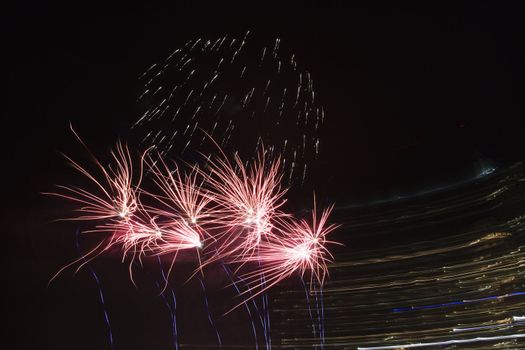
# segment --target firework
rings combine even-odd
[[[237,149],[245,156],[251,156],[264,142],[270,155],[282,154],[284,178],[289,185],[305,178],[307,162],[309,170],[315,165],[320,146],[319,132],[324,121],[325,112],[316,95],[312,75],[297,62],[295,54],[288,50],[278,37],[261,48],[251,40],[248,32],[242,37],[237,38],[228,36],[206,39],[202,38],[191,40],[177,49],[163,61],[153,65],[140,77],[144,89],[137,101],[144,108],[144,113],[133,125],[134,133],[144,147],[153,147],[162,158],[172,151],[181,155],[196,149],[206,151],[205,136],[198,133],[199,129],[207,131],[223,147]],[[241,150],[234,146],[242,142],[245,146]]]
[[[80,214],[64,220],[84,221],[92,223],[92,227],[83,233],[101,232],[107,235],[95,248],[80,259],[62,268],[59,272],[77,262],[93,258],[113,247],[120,247],[123,261],[129,257],[130,278],[133,282],[132,265],[134,261],[148,255],[176,253],[179,249],[202,248],[202,233],[182,218],[181,211],[171,211],[141,204],[140,195],[144,193],[140,187],[143,177],[143,166],[146,156],[145,152],[140,158],[138,170],[134,170],[132,157],[127,146],[119,142],[111,153],[112,163],[105,167],[95,156],[90,153],[98,171],[91,172],[67,156],[66,157],[74,169],[94,184],[93,189],[74,186],[58,186],[61,192],[48,193],[68,200],[78,205],[75,211]],[[180,181],[176,182],[173,176],[163,179],[161,174],[154,173],[161,180],[156,182],[168,194],[178,194],[180,197],[167,197],[176,200],[182,210],[188,209],[195,219],[196,211],[191,208],[194,183],[187,182],[181,185]],[[88,151],[90,151],[75,131],[71,128],[76,137]],[[154,196],[159,201],[165,204],[165,196]],[[189,181],[195,178],[190,175],[185,178]],[[167,191],[174,188],[179,189],[171,192]]]
[[[162,158],[158,161],[148,158],[147,162],[153,176],[153,180],[160,192],[160,194],[147,193],[164,208],[156,206],[149,208],[157,215],[179,219],[185,221],[190,226],[194,227],[198,230],[203,230],[203,228],[213,215],[214,208],[210,205],[214,197],[210,191],[203,189],[202,185],[204,181],[201,177],[197,167],[193,167],[190,171],[182,174],[182,170],[178,168],[171,170]]]
[[[64,156],[73,168],[94,184],[95,191],[75,186],[57,186],[63,192],[46,193],[73,201],[80,206],[75,210],[80,214],[67,220],[94,221],[108,220],[118,225],[123,221],[129,221],[138,207],[138,198],[137,189],[142,179],[142,162],[135,177],[130,154],[127,147],[118,142],[115,151],[111,151],[113,166],[105,166],[92,154],[93,163],[98,167],[98,174],[92,173],[66,155]],[[85,148],[89,150],[71,126],[73,133]]]
[[[118,142],[114,151],[111,152],[113,165],[104,166],[91,152],[70,124],[70,129],[78,140],[85,148],[91,156],[93,162],[97,168],[97,172],[91,172],[81,165],[66,155],[63,156],[69,161],[70,165],[92,184],[92,188],[84,188],[76,186],[58,186],[59,192],[44,193],[69,200],[77,205],[76,211],[78,215],[64,219],[65,220],[93,222],[93,227],[85,231],[89,233],[98,232],[109,234],[109,237],[105,237],[96,247],[77,260],[63,267],[52,277],[51,281],[66,268],[80,262],[77,271],[89,261],[116,244],[123,244],[124,252],[135,251],[132,247],[140,241],[132,232],[133,222],[135,214],[140,205],[137,187],[142,182],[142,161],[137,171],[134,169],[129,150],[126,146]]]
[[[310,73],[299,68],[294,55],[283,50],[279,39],[261,50],[250,48],[246,35],[241,39],[223,37],[216,40],[191,40],[175,51],[161,64],[152,65],[141,77],[145,89],[137,101],[148,103],[147,110],[131,127],[145,150],[136,163],[127,146],[119,142],[111,153],[111,160],[107,166],[97,159],[72,129],[74,134],[91,155],[96,168],[93,172],[66,156],[72,167],[88,180],[88,186],[58,186],[59,192],[50,194],[75,202],[77,215],[68,219],[87,222],[90,226],[84,233],[103,232],[104,238],[94,249],[59,271],[81,261],[80,268],[90,260],[103,253],[109,254],[118,249],[123,262],[129,262],[129,274],[133,283],[132,266],[143,266],[143,259],[164,256],[171,261],[166,275],[161,265],[164,284],[163,295],[180,252],[189,251],[197,258],[198,267],[190,278],[201,272],[202,276],[197,277],[202,288],[210,323],[215,330],[219,345],[223,343],[211,316],[203,280],[205,266],[219,262],[229,276],[235,289],[244,299],[238,306],[244,304],[251,315],[246,303],[249,299],[257,309],[254,298],[292,275],[309,276],[311,287],[316,282],[321,288],[328,273],[327,265],[333,258],[326,246],[332,242],[325,237],[337,227],[327,223],[332,207],[326,208],[318,218],[315,197],[311,220],[297,219],[284,211],[285,195],[299,177],[304,182],[307,171],[318,156],[320,144],[318,133],[324,119],[324,109],[317,103]],[[260,316],[267,348],[271,348],[270,325],[268,298],[263,294],[262,305],[264,316]],[[204,157],[198,165],[187,162],[193,155],[183,158],[188,150]],[[175,152],[183,161],[171,163],[167,158],[168,152]],[[254,53],[258,57],[256,66],[252,66]],[[175,315],[171,309],[176,339]],[[252,329],[257,340],[255,326],[252,319]],[[232,146],[243,143],[242,149]]]
[[[257,158],[245,164],[237,153],[231,163],[225,156],[210,161],[206,178],[206,183],[213,191],[213,200],[217,206],[214,224],[220,246],[216,256],[221,259],[228,257],[236,260],[253,255],[256,248],[262,240],[266,240],[275,233],[274,221],[286,215],[278,209],[285,203],[283,197],[286,191],[280,184],[282,176],[279,166],[279,159],[272,161],[266,161],[263,149]]]
[[[295,273],[299,273],[302,277],[309,272],[311,286],[315,280],[321,287],[328,272],[327,264],[334,259],[326,246],[334,241],[327,240],[326,236],[338,227],[337,225],[326,223],[333,207],[324,210],[318,219],[315,201],[310,222],[304,219],[298,220],[289,217],[277,223],[279,234],[274,235],[267,241],[260,244],[257,250],[257,255],[245,257],[245,262],[255,262],[260,263],[257,268],[242,275],[243,279],[247,282],[251,290],[259,290],[252,297],[259,294]],[[263,275],[265,280],[260,280]]]
[[[263,147],[256,158],[244,163],[236,153],[231,162],[221,149],[220,156],[208,161],[206,171],[194,166],[187,172],[178,167],[172,171],[164,160],[155,161],[144,153],[141,157],[137,181],[134,182],[132,160],[128,148],[118,142],[116,150],[111,153],[116,166],[105,167],[93,156],[101,174],[99,179],[68,157],[74,168],[94,183],[99,191],[98,195],[78,187],[59,186],[68,194],[54,194],[82,205],[77,209],[82,214],[72,220],[95,221],[94,228],[86,232],[106,232],[110,235],[101,251],[113,246],[121,246],[123,261],[130,256],[130,276],[132,262],[145,256],[173,254],[172,267],[180,250],[203,248],[205,239],[210,240],[210,247],[205,265],[218,260],[244,265],[255,262],[259,263],[258,267],[242,275],[252,289],[265,290],[298,271],[302,276],[309,270],[311,280],[317,280],[322,286],[327,270],[327,264],[332,258],[325,245],[331,243],[325,237],[337,227],[326,223],[332,208],[325,209],[318,219],[315,199],[311,222],[296,219],[281,210],[287,189],[281,185],[282,177],[279,159],[267,159]],[[137,187],[142,184],[143,163],[147,163],[155,188],[161,192],[156,193]],[[198,252],[199,268],[202,272],[203,265]],[[151,199],[147,205],[140,199]]]

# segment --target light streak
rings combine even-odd
[[[314,321],[313,315],[311,307],[310,297],[309,294],[309,290],[303,278],[301,278],[301,281],[303,285],[305,292],[306,301],[308,306],[308,311],[312,328],[312,333],[315,338],[316,336],[316,327]]]
[[[172,287],[170,289],[173,305],[171,305],[165,295],[165,288],[161,288],[160,283],[156,282],[157,287],[160,289],[160,293],[167,307],[170,312],[170,316],[172,321],[172,327],[173,339],[175,350],[178,350],[179,346],[178,341],[178,333],[177,328],[176,313],[177,305],[175,292]],[[162,263],[158,255],[157,258],[164,283],[165,287],[168,283],[168,280],[163,268]]]
[[[392,309],[393,312],[418,311],[417,310],[429,309],[467,304],[492,300],[499,300],[511,297],[520,296],[525,295],[525,292],[515,292],[511,293],[505,294],[504,295],[484,297],[485,298],[472,299],[468,299],[446,303],[440,304],[420,306],[411,307],[399,308]]]
[[[112,331],[108,313],[105,302],[104,294],[102,288],[99,278],[92,267],[88,263],[84,256],[81,252],[79,240],[79,235],[80,231],[78,228],[75,233],[75,244],[78,252],[81,256],[81,258],[87,266],[89,270],[97,285],[99,293],[99,297],[101,304],[103,308],[104,318],[106,325],[108,329],[108,333],[110,346],[111,349],[114,349],[114,344]]]
[[[253,316],[249,306],[247,302],[243,302],[244,305],[250,319],[252,328],[253,335],[254,337],[255,349],[258,350],[258,342],[257,333],[255,325]],[[221,265],[229,278],[232,282],[232,284],[234,287],[237,293],[241,292],[230,271],[223,262]],[[257,310],[257,308],[255,302],[255,301],[251,300],[254,305]],[[268,343],[267,344],[267,348],[269,348]]]
[[[222,343],[220,335],[218,330],[213,320],[210,312],[208,300],[204,283],[202,279],[203,278],[198,277],[203,293],[205,303],[205,307],[207,312],[208,319],[210,324],[214,330],[219,346],[220,347],[222,347]]]
[[[467,339],[453,339],[444,341],[434,342],[418,343],[414,343],[394,345],[385,346],[369,347],[358,347],[357,350],[378,350],[399,349],[414,348],[423,347],[438,346],[460,344],[464,344],[480,342],[486,342],[502,340],[508,340],[512,339],[525,338],[525,334],[510,334],[512,335],[507,335],[487,337],[479,337]]]
[[[319,287],[319,291],[318,293],[314,290],[315,303],[317,312],[318,322],[319,335],[320,341],[320,345],[321,349],[324,349],[324,345],[325,341],[324,336],[324,304],[322,286]]]
[[[341,211],[337,214],[346,217],[345,229],[361,242],[347,251],[337,252],[337,263],[330,264],[330,283],[324,286],[326,313],[326,347],[354,349],[361,347],[393,346],[398,349],[406,348],[404,344],[432,343],[457,339],[522,334],[524,322],[514,321],[514,316],[523,317],[524,248],[523,221],[513,221],[523,213],[524,196],[522,163],[511,171],[503,169],[495,177],[480,183],[474,182],[456,189],[376,205]],[[283,348],[310,348],[321,345],[307,325],[311,322],[301,286],[286,286],[273,300],[282,333],[281,344]],[[429,346],[421,349],[448,348],[523,348],[524,338],[480,343]],[[504,201],[486,196],[504,185],[509,188]]]

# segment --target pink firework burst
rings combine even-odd
[[[277,218],[286,216],[279,208],[285,203],[283,196],[287,190],[281,187],[282,174],[280,168],[280,160],[266,161],[263,149],[261,150],[258,157],[245,165],[237,153],[234,157],[234,163],[230,162],[225,156],[210,161],[208,165],[209,173],[205,174],[207,184],[213,192],[213,201],[216,205],[214,218],[215,234],[219,243],[217,258],[233,258],[234,260],[253,255],[256,248],[263,240],[267,240],[274,232],[274,222]]]
[[[94,228],[83,232],[102,232],[111,234],[109,239],[105,239],[94,249],[77,260],[61,269],[57,275],[66,268],[82,260],[87,262],[116,244],[122,243],[124,252],[137,250],[132,246],[143,240],[136,239],[131,228],[135,226],[135,216],[141,206],[138,197],[138,187],[142,180],[142,159],[137,170],[133,168],[133,163],[128,147],[118,142],[114,151],[111,152],[112,164],[105,167],[91,152],[71,126],[71,130],[79,141],[88,150],[97,169],[97,172],[91,172],[68,156],[64,155],[74,169],[84,176],[93,185],[91,189],[82,188],[77,186],[57,186],[62,192],[45,193],[69,200],[78,205],[75,210],[79,215],[64,220],[95,222]]]
[[[311,284],[315,281],[322,285],[328,273],[327,264],[334,260],[326,245],[335,242],[327,240],[326,236],[339,226],[332,224],[328,224],[328,218],[334,206],[324,209],[319,219],[314,199],[314,206],[312,213],[311,222],[305,219],[297,220],[288,217],[283,220],[279,220],[278,228],[279,234],[273,235],[271,239],[260,244],[257,254],[245,258],[244,262],[254,262],[261,263],[254,269],[240,276],[249,284],[249,289],[242,294],[254,292],[250,298],[256,296],[297,272],[303,277],[308,273]]]
[[[173,171],[160,156],[156,162],[144,152],[141,156],[139,166],[134,169],[131,154],[125,145],[117,143],[110,165],[105,166],[92,154],[97,171],[92,172],[66,156],[73,168],[90,180],[91,190],[75,186],[59,186],[62,192],[50,194],[67,199],[77,204],[78,215],[67,220],[93,221],[93,228],[84,232],[103,232],[109,234],[99,245],[78,260],[61,269],[57,275],[65,268],[84,260],[80,266],[114,246],[121,247],[123,261],[129,260],[130,277],[133,282],[132,264],[136,259],[141,263],[144,256],[171,255],[170,274],[180,250],[195,250],[200,267],[194,272],[203,271],[203,267],[219,260],[237,265],[236,271],[249,287],[242,295],[250,292],[252,298],[295,273],[309,276],[311,285],[316,282],[322,285],[328,272],[327,264],[334,259],[325,245],[332,243],[325,237],[338,226],[327,223],[333,207],[326,208],[318,218],[315,197],[311,220],[298,220],[281,210],[287,188],[281,186],[282,174],[279,158],[267,159],[265,150],[261,147],[257,157],[245,163],[237,153],[231,161],[220,148],[221,156],[208,160],[206,171],[194,165],[186,172],[178,166]],[[142,186],[143,173],[151,174],[156,193],[144,190]],[[204,249],[204,265],[201,260],[200,249]],[[87,148],[75,132],[80,142]],[[144,164],[149,168],[144,172]]]
[[[154,178],[154,182],[160,190],[161,194],[146,193],[151,197],[162,207],[154,206],[147,208],[155,214],[162,217],[175,218],[185,221],[189,226],[202,233],[205,233],[204,229],[212,219],[214,208],[211,204],[214,197],[210,191],[203,189],[204,178],[202,178],[201,173],[196,166],[181,175],[182,171],[178,167],[172,171],[163,160],[153,161],[150,157],[147,161],[147,163]]]
[[[118,225],[123,221],[129,220],[138,208],[137,189],[142,180],[142,161],[135,177],[130,153],[127,147],[118,142],[115,151],[111,152],[114,166],[105,166],[90,152],[93,160],[99,171],[99,175],[91,173],[84,167],[64,154],[71,166],[94,184],[94,191],[75,186],[56,186],[64,192],[45,193],[51,195],[58,196],[77,203],[79,206],[76,210],[80,215],[65,220],[93,221],[110,220]],[[71,126],[72,131],[84,147],[90,151]],[[106,223],[104,230],[109,228]]]

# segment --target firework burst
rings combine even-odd
[[[64,156],[73,168],[95,185],[95,190],[91,191],[77,186],[57,186],[62,192],[45,193],[64,198],[76,203],[80,206],[76,210],[80,215],[66,219],[68,220],[93,221],[110,220],[118,225],[123,221],[130,220],[138,206],[138,194],[137,189],[142,180],[142,161],[135,177],[130,153],[127,147],[118,142],[115,150],[111,152],[113,162],[113,166],[105,166],[92,154],[92,159],[98,170],[98,174],[92,173],[66,155]],[[71,129],[80,142],[88,149],[72,127]]]
[[[242,274],[242,278],[250,287],[243,294],[250,293],[252,298],[270,288],[295,273],[299,273],[303,277],[308,274],[312,286],[314,281],[322,286],[328,273],[327,264],[333,261],[333,257],[327,248],[327,245],[335,242],[327,240],[326,236],[339,226],[332,224],[328,224],[328,218],[332,210],[332,206],[323,210],[319,219],[314,198],[314,207],[312,211],[311,222],[305,219],[297,220],[291,217],[279,219],[275,226],[278,234],[272,235],[270,240],[260,243],[256,255],[245,257],[244,263],[257,263],[256,268]]]
[[[152,66],[141,78],[146,88],[138,103],[149,101],[148,109],[132,127],[142,149],[147,149],[136,163],[127,146],[119,142],[111,153],[111,160],[107,166],[93,155],[74,131],[75,135],[92,157],[95,167],[93,172],[66,156],[72,167],[88,180],[88,186],[58,186],[60,191],[50,194],[75,202],[77,215],[67,220],[90,222],[90,227],[84,233],[97,232],[105,234],[102,241],[91,251],[59,271],[80,262],[79,268],[100,254],[118,252],[129,265],[130,278],[133,283],[133,266],[143,267],[143,260],[152,257],[171,262],[167,274],[171,274],[182,256],[189,256],[198,266],[190,278],[200,272],[205,278],[205,267],[217,262],[232,273],[231,280],[242,301],[230,311],[256,297],[294,274],[310,279],[310,286],[323,284],[328,273],[328,265],[333,259],[327,247],[331,243],[326,236],[338,227],[327,222],[333,207],[326,208],[318,215],[315,200],[310,219],[297,219],[284,209],[287,191],[294,187],[298,178],[304,183],[307,171],[319,155],[319,129],[324,120],[324,110],[316,101],[310,73],[299,69],[293,54],[282,52],[278,38],[273,45],[260,50],[247,49],[247,35],[241,40],[220,38],[215,41],[194,40],[177,50],[160,65]],[[179,158],[188,150],[204,157],[195,164],[184,161],[171,163],[167,158],[168,152],[175,152]],[[261,302],[266,313],[262,322],[268,349],[271,345],[268,299],[264,293]],[[259,56],[259,66],[247,65],[254,53]],[[206,296],[204,280],[199,276],[200,283]],[[168,282],[163,270],[166,290]],[[232,146],[243,143],[242,149]]]
[[[143,90],[137,102],[145,111],[131,127],[144,147],[154,147],[162,158],[172,151],[181,155],[193,150],[206,150],[205,137],[195,132],[199,129],[205,130],[216,139],[223,148],[232,146],[241,152],[243,157],[248,157],[258,150],[261,142],[268,146],[267,151],[271,154],[281,154],[283,161],[282,169],[288,186],[305,178],[306,172],[316,165],[320,146],[319,132],[324,122],[325,112],[316,95],[312,76],[297,60],[295,55],[277,38],[263,47],[251,40],[250,33],[246,32],[245,36],[237,37],[226,36],[206,39],[202,38],[191,40],[175,50],[164,60],[152,65],[139,79],[143,84]],[[241,150],[234,146],[241,142],[245,145]]]
[[[217,207],[214,222],[215,230],[219,244],[217,259],[231,258],[235,261],[253,255],[261,241],[267,240],[275,233],[274,224],[276,219],[287,216],[279,209],[285,202],[283,197],[287,190],[281,187],[280,159],[266,160],[264,149],[260,150],[258,157],[245,164],[237,153],[231,162],[224,156],[209,161],[206,182],[209,187],[213,189],[213,199]]]

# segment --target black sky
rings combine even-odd
[[[299,61],[310,70],[316,83],[316,91],[327,112],[322,151],[323,170],[315,174],[316,189],[326,200],[344,204],[415,193],[474,177],[484,165],[504,165],[523,158],[525,147],[523,134],[525,65],[525,7],[517,2],[455,2],[451,5],[403,7],[345,6],[336,1],[321,5],[311,1],[301,7],[261,6],[254,9],[235,7],[220,10],[202,5],[162,7],[78,8],[25,3],[3,11],[4,54],[9,60],[4,65],[4,105],[1,130],[4,160],[2,195],[11,251],[3,258],[16,292],[21,295],[7,308],[14,321],[25,324],[39,302],[21,307],[22,302],[39,297],[23,279],[35,271],[39,252],[32,248],[35,233],[56,217],[60,208],[39,193],[50,189],[54,184],[68,182],[71,174],[58,152],[80,153],[67,127],[71,121],[96,152],[105,152],[119,136],[125,136],[130,121],[135,120],[139,112],[135,103],[140,87],[136,78],[151,64],[165,57],[175,48],[191,38],[232,34],[241,35],[250,29],[256,40],[267,41],[277,36],[296,52]],[[46,278],[40,275],[36,280],[37,285]]]
[[[14,62],[5,69],[8,77],[7,140],[8,153],[26,155],[15,159],[33,168],[45,162],[56,162],[54,151],[67,149],[70,138],[66,130],[68,121],[72,121],[87,139],[94,134],[102,147],[108,147],[118,135],[124,135],[128,124],[139,112],[134,102],[140,87],[136,79],[141,72],[189,38],[204,36],[213,37],[229,33],[241,35],[248,29],[252,31],[254,40],[265,42],[277,36],[296,52],[301,63],[311,71],[316,83],[316,91],[327,110],[327,121],[323,143],[324,179],[328,178],[339,187],[336,192],[327,187],[327,193],[336,196],[338,200],[387,196],[393,191],[410,191],[446,183],[458,178],[473,176],[479,159],[495,162],[511,161],[520,157],[523,144],[519,120],[522,116],[524,9],[519,7],[473,2],[447,7],[367,8],[363,7],[347,8],[337,3],[323,6],[309,5],[302,9],[284,8],[273,17],[264,9],[243,15],[215,16],[203,6],[172,8],[152,7],[115,9],[107,11],[40,6],[16,10],[6,24]],[[58,168],[52,165],[47,172]]]

